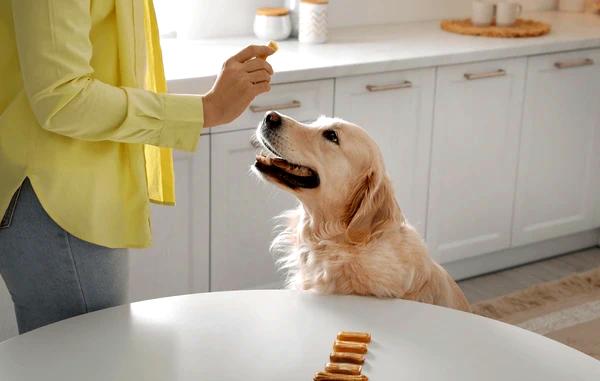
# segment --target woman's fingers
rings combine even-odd
[[[249,60],[256,57],[268,57],[276,51],[271,48],[265,45],[250,45],[245,48],[231,58],[238,62],[243,63]]]
[[[252,87],[255,96],[264,93],[269,92],[271,89],[270,83],[268,82],[261,82],[254,84]]]
[[[262,59],[258,58],[254,58],[244,63],[244,70],[248,72],[253,72],[259,70],[264,70],[270,74],[272,75],[273,73],[273,69],[271,65],[266,61]]]
[[[204,118],[205,126],[214,126],[231,122],[243,112],[257,95],[270,91],[270,83],[273,72],[272,66],[265,61],[265,58],[276,51],[268,46],[253,45],[246,48],[225,62],[218,77],[212,88],[204,97]]]
[[[270,82],[271,78],[270,74],[263,70],[259,70],[248,74],[247,77],[251,83],[268,82]]]

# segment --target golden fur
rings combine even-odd
[[[416,231],[405,219],[395,199],[391,183],[385,171],[382,156],[376,144],[362,128],[339,119],[323,118],[310,125],[300,123],[283,115],[283,124],[274,131],[265,131],[264,125],[257,129],[256,139],[266,147],[265,142],[283,158],[289,162],[310,168],[318,173],[321,183],[316,189],[291,188],[276,177],[254,169],[259,176],[294,194],[301,201],[298,207],[283,214],[287,225],[273,242],[272,249],[279,257],[278,264],[288,273],[288,287],[328,294],[352,294],[407,299],[469,311],[469,305],[461,290],[445,270],[429,257],[424,242]],[[339,145],[322,138],[325,130],[334,130],[339,137]]]

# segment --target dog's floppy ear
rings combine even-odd
[[[363,181],[361,181],[354,191],[346,210],[344,217],[344,221],[347,226],[346,235],[348,240],[352,243],[360,243],[367,242],[372,235],[376,234],[382,224],[396,218],[398,214],[398,207],[395,199],[390,181],[387,177],[372,170],[366,174]]]

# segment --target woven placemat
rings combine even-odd
[[[482,27],[473,25],[470,19],[463,19],[459,20],[443,20],[441,23],[441,28],[446,31],[466,35],[491,37],[512,38],[535,37],[544,35],[549,33],[551,29],[550,25],[539,21],[522,19],[518,19],[513,26],[505,27],[493,26]]]

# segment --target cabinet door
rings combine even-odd
[[[269,250],[270,243],[274,237],[274,229],[277,222],[274,218],[286,210],[295,206],[296,202],[292,196],[270,184],[262,183],[249,170],[255,159],[256,149],[250,145],[250,138],[254,131],[241,131],[212,135],[211,222],[211,291],[233,290],[238,289],[280,287],[282,278],[277,272],[272,255]]]
[[[427,233],[428,245],[433,255],[441,262],[447,262],[491,252],[509,247],[510,240],[521,114],[526,63],[525,59],[512,59],[438,68],[434,123]]]
[[[209,246],[210,136],[202,136],[196,153],[192,154],[175,153],[174,162],[176,181],[176,207],[152,205],[153,247],[142,250],[130,250],[130,300],[134,301],[183,294],[208,291],[209,269]]]
[[[515,213],[513,244],[520,245],[566,235],[594,227],[594,199],[599,192],[595,185],[597,158],[600,147],[594,147],[600,119],[600,49],[534,57],[529,60],[528,79],[523,124]]]
[[[419,232],[424,235],[425,231],[429,162],[432,122],[435,69],[417,70],[337,79],[336,85],[335,112],[337,116],[355,123],[365,128],[378,144],[383,154],[387,170],[392,180],[398,202],[409,222],[416,227]]]

